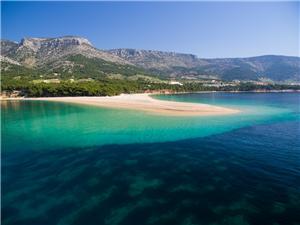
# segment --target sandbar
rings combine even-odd
[[[164,115],[169,116],[200,116],[221,115],[225,115],[232,114],[240,112],[239,110],[222,107],[206,104],[193,103],[159,100],[151,97],[150,94],[122,94],[118,96],[104,97],[52,97],[30,98],[24,98],[21,100],[34,100],[47,101],[60,102],[80,104],[86,105],[90,105],[102,107],[124,109],[139,110],[154,114]]]

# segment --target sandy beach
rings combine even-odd
[[[238,113],[238,110],[222,107],[214,106],[206,104],[189,103],[157,100],[151,97],[150,94],[121,94],[123,95],[108,97],[54,97],[32,98],[25,98],[21,100],[50,101],[71,103],[89,105],[111,108],[128,109],[136,110],[140,110],[154,114],[157,114],[169,116],[199,116],[218,115],[222,115]]]

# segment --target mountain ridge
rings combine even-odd
[[[204,76],[204,75],[217,77],[228,80],[237,79],[242,79],[240,80],[248,79],[252,80],[263,79],[266,73],[266,79],[271,77],[276,80],[284,80],[290,79],[295,80],[299,80],[300,72],[299,73],[300,65],[300,58],[293,56],[266,55],[240,58],[208,58],[210,59],[201,58],[191,54],[170,54],[166,52],[159,51],[155,51],[156,54],[160,54],[161,57],[174,57],[168,61],[170,62],[161,67],[159,64],[155,66],[155,60],[158,61],[157,57],[152,58],[151,62],[148,61],[153,52],[154,51],[138,50],[138,53],[143,53],[147,54],[140,57],[140,59],[131,58],[132,55],[140,55],[138,54],[134,54],[134,49],[127,49],[128,55],[125,55],[126,49],[116,49],[114,50],[108,50],[112,53],[116,54],[120,57],[124,57],[128,61],[148,69],[154,69],[154,71],[158,69],[171,75],[171,77],[179,77],[183,78],[190,75],[198,76],[200,78]],[[283,78],[283,79],[277,73],[272,77],[273,73],[269,72],[272,71],[274,66],[278,66],[278,64],[288,65],[292,67],[292,71],[288,70],[287,79]],[[237,68],[241,69],[240,74],[244,71],[247,73],[244,79],[243,76],[234,76],[230,79],[230,72],[236,73]],[[175,61],[178,60],[189,64],[181,65]],[[143,65],[144,61],[148,62],[146,66]],[[119,54],[121,50],[123,54]],[[173,58],[177,56],[177,59]],[[277,62],[277,65],[273,64]],[[282,74],[285,71],[281,71]]]
[[[119,69],[127,66],[134,70],[140,71],[145,70],[150,75],[155,75],[170,79],[187,79],[191,80],[204,79],[241,80],[257,80],[286,81],[300,81],[300,57],[294,56],[267,55],[237,58],[201,58],[193,54],[137,49],[124,48],[105,50],[95,48],[89,40],[82,37],[69,35],[55,38],[24,38],[19,43],[7,40],[1,40],[1,61],[8,63],[17,63],[28,68],[41,69],[44,71],[68,70],[71,75],[73,68],[82,67],[82,71],[86,70],[92,73],[94,72],[83,65],[97,64],[98,61],[104,65],[106,61],[110,66],[110,68],[119,67],[118,73],[123,71]],[[80,55],[81,60],[87,62],[82,64],[78,60],[75,62],[69,59],[76,55]],[[106,69],[102,74],[111,73]]]
[[[26,66],[38,66],[45,63],[55,60],[60,59],[65,56],[70,55],[81,54],[89,58],[100,58],[111,62],[115,62],[121,64],[131,64],[127,62],[120,58],[107,53],[92,46],[91,42],[89,42],[86,38],[71,36],[62,36],[64,37],[52,38],[24,38],[18,43],[6,40],[5,41],[1,40],[1,55],[12,59],[18,61]],[[31,59],[29,63],[27,62]]]

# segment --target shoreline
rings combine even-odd
[[[194,94],[209,93],[299,93],[300,91],[300,90],[293,90],[287,89],[285,90],[259,90],[241,91],[197,91],[185,92],[181,92],[163,93],[157,93],[153,92],[148,94],[155,95],[168,95],[185,94],[191,94],[196,93]]]
[[[52,97],[30,98],[22,98],[0,99],[3,100],[10,100],[33,101],[45,101],[60,102],[95,106],[107,108],[127,109],[132,110],[137,110],[142,111],[153,114],[169,116],[205,116],[228,115],[237,113],[241,112],[239,110],[222,107],[206,104],[194,103],[190,103],[170,101],[159,100],[149,97],[154,94],[120,94],[122,95],[107,97],[91,97],[93,96],[85,97]]]
[[[99,107],[108,108],[123,109],[143,111],[153,114],[169,116],[209,116],[228,115],[241,112],[240,110],[224,107],[199,103],[188,103],[154,99],[150,96],[153,95],[185,94],[202,93],[251,93],[299,93],[299,90],[266,90],[262,91],[258,90],[254,90],[250,91],[210,91],[188,92],[160,93],[161,92],[146,93],[124,94],[113,96],[79,96],[57,97],[6,97],[0,96],[0,101],[44,101],[61,102],[74,104],[89,105]]]
[[[166,93],[157,91],[146,93],[139,93],[123,94],[112,96],[67,96],[47,97],[28,97],[24,96],[16,97],[8,97],[0,95],[0,101],[5,100],[21,100],[30,99],[49,98],[55,98],[78,97],[113,97],[123,95],[138,95],[142,94],[151,95],[168,95],[185,94],[189,94],[214,93],[299,93],[300,91],[300,90],[293,90],[287,89],[285,90],[260,90],[240,91],[194,91],[188,92],[190,91],[184,92],[172,92]]]

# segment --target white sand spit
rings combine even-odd
[[[240,111],[238,110],[205,104],[191,103],[168,101],[158,100],[150,97],[150,94],[121,94],[123,95],[108,97],[54,97],[32,98],[26,98],[22,100],[36,100],[72,103],[88,105],[111,108],[127,109],[140,110],[155,114],[165,115],[170,116],[196,116],[219,115],[223,115],[237,113]]]

